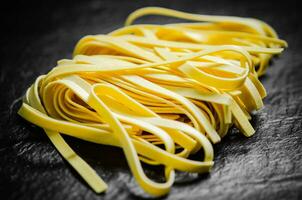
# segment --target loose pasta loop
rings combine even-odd
[[[287,45],[285,41],[280,39],[270,26],[259,20],[247,18],[201,15],[182,12],[164,8],[148,7],[137,10],[128,16],[125,26],[106,35],[90,35],[81,39],[75,47],[72,59],[62,59],[48,74],[38,77],[34,83],[27,91],[22,105],[18,113],[25,119],[42,128],[60,153],[83,178],[96,193],[104,192],[108,186],[87,163],[76,154],[64,140],[61,133],[90,142],[118,147],[123,150],[130,169],[139,186],[150,195],[159,196],[167,194],[173,184],[176,170],[195,173],[205,173],[210,171],[213,166],[214,153],[212,144],[219,143],[233,125],[249,138],[255,131],[249,122],[251,118],[250,113],[263,107],[262,99],[266,96],[266,92],[258,77],[264,74],[270,59],[276,54],[280,54]],[[181,23],[160,25],[144,24],[131,25],[136,19],[146,15],[161,15],[194,21],[194,23]],[[165,172],[165,181],[160,183],[153,181],[144,172],[141,162],[151,165],[163,165]],[[199,160],[191,160],[189,156],[200,152]]]

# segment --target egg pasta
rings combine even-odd
[[[147,7],[135,11],[126,19],[126,26],[105,35],[88,35],[81,39],[75,47],[72,59],[63,59],[48,73],[37,78],[27,91],[20,109],[18,113],[26,120],[44,129],[54,146],[95,192],[99,193],[107,190],[107,185],[87,163],[76,154],[66,142],[61,134],[67,135],[98,144],[115,146],[122,149],[130,169],[138,184],[144,191],[153,196],[161,196],[168,193],[174,181],[176,170],[187,172],[202,173],[209,172],[213,166],[214,153],[212,144],[219,143],[231,127],[235,126],[247,137],[252,136],[255,131],[249,122],[251,118],[250,113],[263,107],[262,100],[267,94],[258,77],[264,74],[271,58],[281,53],[288,44],[283,40],[279,39],[274,30],[267,24],[259,20],[248,18],[203,15],[193,14],[157,7]],[[194,21],[190,23],[180,23],[160,25],[154,24],[132,24],[136,19],[146,15],[160,15]],[[151,165],[164,166],[165,182],[155,182],[145,174],[141,162]],[[199,153],[199,160],[190,160],[190,155]]]

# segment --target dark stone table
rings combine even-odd
[[[97,195],[88,187],[54,148],[42,130],[28,123],[16,114],[22,95],[38,75],[46,73],[55,65],[57,60],[63,58],[71,58],[71,52],[76,42],[83,36],[89,34],[106,33],[122,26],[126,16],[135,9],[144,6],[157,5],[195,13],[229,15],[259,18],[271,24],[283,39],[288,40],[289,48],[279,57],[274,59],[267,73],[261,80],[268,91],[268,96],[264,99],[265,107],[253,115],[252,123],[256,130],[255,136],[246,139],[233,128],[222,143],[215,145],[215,165],[210,174],[200,176],[193,174],[180,174],[169,195],[163,199],[272,199],[302,199],[302,38],[302,28],[299,16],[298,3],[293,1],[238,1],[191,1],[131,1],[127,2],[109,1],[63,1],[59,2],[51,1],[41,1],[37,3],[30,1],[11,1],[9,5],[1,5],[1,17],[3,21],[1,31],[0,54],[1,58],[0,67],[0,121],[1,125],[0,140],[0,199],[29,199],[33,200],[50,199],[60,200],[83,199],[134,199],[147,198],[137,189],[122,152],[120,149],[88,143],[73,138],[65,137],[74,150],[88,162],[109,185],[109,189],[106,194]],[[154,17],[146,17],[140,21],[162,23],[180,21],[175,19]],[[148,168],[149,174],[153,175],[157,172]]]

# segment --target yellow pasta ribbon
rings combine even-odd
[[[214,154],[212,144],[220,142],[234,124],[247,138],[255,132],[249,121],[251,112],[263,108],[262,99],[266,96],[266,92],[258,77],[264,74],[270,59],[276,54],[280,54],[288,44],[283,40],[279,39],[275,31],[267,24],[257,19],[234,17],[201,15],[155,7],[147,7],[135,11],[126,19],[126,26],[105,35],[90,35],[83,38],[77,43],[73,53],[73,59],[62,59],[48,74],[38,77],[34,83],[27,91],[20,109],[18,113],[25,119],[42,128],[60,153],[81,176],[96,193],[107,190],[107,185],[88,164],[73,151],[60,134],[64,134],[91,142],[119,147],[123,150],[130,169],[139,186],[150,195],[159,196],[167,194],[174,182],[175,170],[199,173],[209,172],[213,165]],[[145,24],[131,25],[136,19],[146,15],[162,15],[194,21],[194,23],[183,23],[159,25]],[[141,162],[151,165],[164,165],[165,182],[159,183],[148,178],[144,172]],[[189,155],[201,152],[200,160],[190,160]]]

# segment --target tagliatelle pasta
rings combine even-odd
[[[64,134],[99,144],[108,145],[122,148],[131,171],[137,182],[149,195],[159,196],[167,194],[174,181],[175,170],[202,173],[209,172],[213,165],[214,154],[212,144],[219,143],[234,124],[247,138],[255,132],[249,121],[251,112],[260,109],[263,105],[262,99],[266,96],[266,92],[258,77],[264,74],[270,59],[276,54],[280,54],[287,45],[285,41],[281,40],[270,26],[260,20],[234,17],[197,15],[163,8],[147,7],[133,12],[126,21],[126,26],[105,35],[90,35],[83,38],[76,45],[73,59],[63,59],[47,74],[39,77],[27,91],[19,114],[28,121],[42,127],[58,151],[96,192],[104,192],[108,187],[94,170],[71,149],[60,134]],[[137,18],[150,14],[167,16],[196,21],[192,23],[185,23],[158,25],[141,24],[131,25]],[[157,183],[145,175],[141,162],[151,165],[163,165],[165,169],[165,182]],[[188,156],[200,152],[200,160],[192,160]]]

